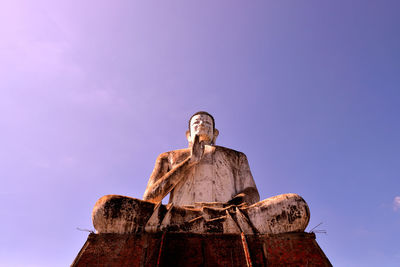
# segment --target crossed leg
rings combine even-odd
[[[93,210],[92,215],[93,224],[98,233],[128,233],[148,231],[153,232],[160,231],[206,233],[234,233],[238,232],[266,234],[275,234],[289,232],[300,232],[304,231],[309,221],[310,216],[309,209],[305,201],[298,194],[283,194],[263,200],[250,206],[230,206],[223,208],[201,207],[203,208],[189,208],[173,206],[167,206],[161,205],[157,208],[155,204],[150,202],[124,196],[114,195],[108,195],[104,196],[97,201]]]

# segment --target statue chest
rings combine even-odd
[[[173,202],[177,205],[191,205],[197,202],[227,202],[236,194],[235,189],[235,174],[236,172],[229,160],[221,153],[216,152],[213,150],[207,150],[207,146],[205,153],[202,159],[192,170],[188,175],[186,182],[177,186],[174,190],[172,202]]]

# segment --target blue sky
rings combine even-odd
[[[0,266],[65,266],[70,265],[89,234],[75,228],[93,229],[90,214],[96,199],[107,194],[118,194],[141,198],[158,154],[187,146],[185,132],[190,114],[203,109],[214,115],[220,134],[217,144],[245,152],[262,198],[292,192],[302,195],[311,208],[311,220],[307,231],[322,222],[319,228],[328,234],[317,234],[317,241],[334,266],[400,266],[400,176],[400,103],[400,25],[398,1],[147,1],[93,1],[7,0],[0,3],[0,173],[0,208],[2,223],[0,229]]]

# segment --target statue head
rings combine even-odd
[[[189,120],[189,128],[186,132],[186,136],[190,146],[192,144],[196,135],[199,135],[200,141],[204,141],[204,143],[210,145],[214,144],[219,132],[215,127],[215,123],[214,119],[212,115],[204,111],[199,111],[192,115]]]

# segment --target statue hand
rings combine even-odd
[[[200,139],[199,135],[196,135],[194,139],[194,140],[191,152],[191,157],[190,161],[193,162],[199,162],[201,159],[204,153],[204,149],[205,145],[203,141],[200,142],[199,139]]]
[[[234,198],[227,202],[227,204],[232,205],[239,205],[243,203],[245,203],[245,194],[243,193],[239,193],[241,194],[236,195]]]

